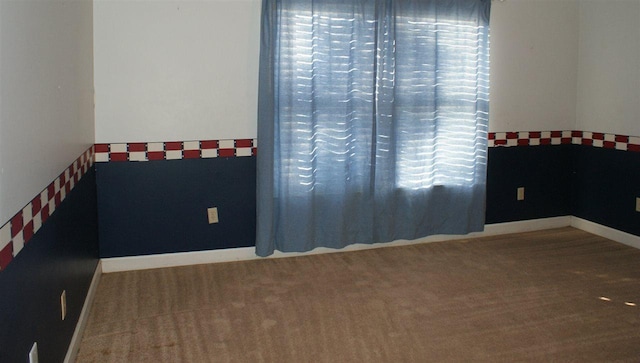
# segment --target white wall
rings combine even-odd
[[[148,1],[133,1],[97,0],[94,6],[94,21],[96,109],[96,142],[156,141],[243,138],[256,137],[257,81],[259,48],[260,0]],[[491,131],[500,131],[574,129],[576,120],[576,102],[578,35],[578,8],[576,0],[509,0],[493,2],[491,25]]]
[[[257,80],[259,47],[260,0],[145,1],[123,0],[96,0],[94,7],[95,79],[96,95],[96,142],[156,141],[241,138],[256,137]],[[640,0],[507,0],[493,2],[491,25],[491,108],[490,131],[563,130],[580,129],[640,135],[638,87],[640,29],[638,25]],[[618,30],[630,35],[621,37]]]
[[[243,138],[254,138],[257,134],[256,119],[261,0],[135,1],[96,0],[94,7],[95,80],[96,96],[96,142],[162,141]]]
[[[90,1],[66,1],[56,0],[38,1],[0,0],[0,226],[22,208],[89,147],[94,144],[92,31],[92,5]]]
[[[578,5],[576,0],[507,0],[503,1],[493,1],[491,12],[491,62],[490,131],[569,130],[575,128],[576,114],[576,100],[578,41]]]
[[[580,2],[579,17],[580,38],[579,43],[577,118],[578,129],[627,135],[640,136],[640,0],[584,0]]]

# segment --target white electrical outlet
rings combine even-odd
[[[208,220],[209,224],[214,224],[219,222],[218,216],[218,212],[217,207],[207,208]]]
[[[30,351],[29,352],[28,359],[29,357],[29,363],[38,363],[38,357],[37,342],[34,342],[34,343]]]
[[[60,298],[61,308],[61,316],[62,320],[65,320],[67,312],[66,294],[66,290],[63,290],[63,291]]]
[[[525,198],[525,189],[524,187],[521,187],[517,188],[517,200],[520,201],[524,200]]]
[[[637,197],[636,200],[636,211],[639,212],[640,212],[640,197]]]

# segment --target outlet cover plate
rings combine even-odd
[[[34,342],[28,356],[29,360],[29,363],[38,363],[38,355],[37,342]]]
[[[209,224],[214,224],[219,222],[218,216],[218,212],[217,207],[207,208],[208,220]]]
[[[524,200],[525,198],[525,188],[523,187],[518,187],[517,190],[517,200],[520,201]]]
[[[65,320],[67,312],[66,294],[66,290],[63,290],[63,291],[60,298],[61,308],[61,316],[62,320]]]
[[[636,200],[636,211],[639,212],[640,212],[640,197],[637,197]]]

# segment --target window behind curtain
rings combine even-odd
[[[353,1],[265,0],[263,4],[263,25],[259,119],[258,202],[258,254],[267,255],[274,248],[299,251],[321,246],[340,247],[350,243],[370,243],[402,238],[414,238],[435,233],[458,233],[481,229],[484,219],[484,192],[488,111],[488,12],[491,1],[477,0],[359,0]],[[262,241],[269,246],[260,253]],[[299,246],[293,240],[304,240]]]
[[[438,18],[417,6],[402,7],[396,19],[396,59],[403,59],[396,66],[395,116],[403,131],[399,136],[398,186],[412,189],[430,187],[436,185],[472,185],[477,182],[476,164],[486,164],[486,153],[483,147],[478,148],[478,137],[487,137],[488,111],[484,105],[488,103],[488,59],[483,42],[489,29],[464,19]],[[479,109],[478,102],[484,104]]]
[[[335,190],[334,175],[342,175],[350,181],[345,187],[359,189],[369,184],[368,175],[371,163],[372,136],[374,129],[372,120],[374,103],[374,72],[376,52],[375,39],[376,22],[372,16],[375,11],[373,2],[364,3],[362,10],[347,2],[336,1],[312,10],[296,4],[282,11],[279,31],[280,36],[279,51],[279,97],[282,107],[280,111],[280,141],[277,146],[281,155],[282,183],[295,193],[317,192],[331,193]]]

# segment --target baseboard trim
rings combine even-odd
[[[85,328],[88,320],[88,316],[93,302],[102,273],[102,262],[98,261],[96,268],[81,311],[77,324],[64,360],[64,363],[71,363],[75,362]]]
[[[255,247],[238,248],[204,251],[163,254],[109,258],[101,259],[103,273],[183,266],[190,265],[253,260],[262,258],[255,255]],[[318,248],[308,252],[300,253],[285,253],[277,251],[267,258],[280,258],[360,250],[398,246],[413,244],[445,241],[530,231],[565,227],[571,224],[571,216],[556,217],[485,225],[485,231],[473,233],[466,235],[437,235],[410,241],[402,240],[386,243],[350,245],[342,249]]]
[[[571,217],[571,226],[578,229],[618,242],[635,248],[640,249],[640,236],[633,235],[622,231],[593,222],[577,217]]]
[[[518,233],[566,227],[570,226],[571,220],[571,216],[561,216],[559,217],[554,217],[520,221],[491,224],[485,225],[485,231],[478,234],[478,237],[485,236],[499,235],[503,234]]]
[[[223,262],[241,261],[260,258],[254,254],[255,247],[244,247],[242,248],[236,248],[215,250],[188,252],[136,256],[105,258],[101,259],[102,265],[103,273],[108,273],[137,270],[172,267]]]

